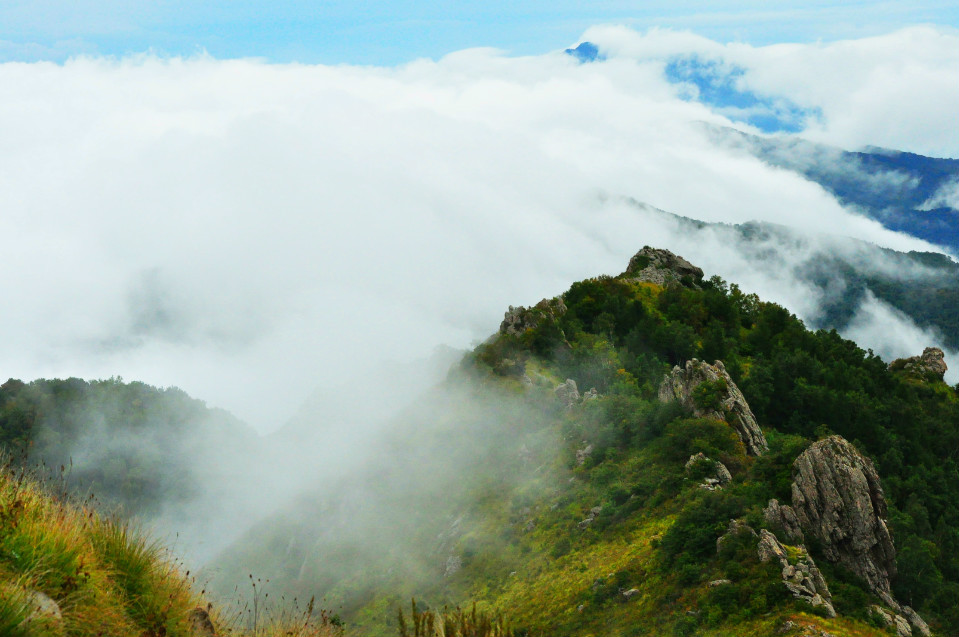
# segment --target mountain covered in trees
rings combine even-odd
[[[423,394],[397,399],[398,392],[380,392],[402,409],[376,437],[364,440],[364,462],[341,474],[303,482],[287,493],[270,484],[276,505],[207,562],[200,577],[225,600],[252,574],[278,597],[321,600],[356,634],[394,634],[401,629],[396,612],[415,596],[421,610],[477,603],[481,610],[506,618],[515,634],[732,635],[806,635],[959,634],[959,463],[959,389],[943,381],[947,360],[933,347],[911,359],[885,361],[829,329],[811,330],[794,316],[664,250],[643,248],[622,274],[578,281],[559,297],[508,310],[499,331],[456,363],[445,379]],[[0,430],[6,447],[58,465],[82,440],[100,440],[102,455],[74,464],[73,489],[90,486],[141,515],[159,515],[154,497],[202,491],[217,468],[271,458],[293,457],[292,447],[307,444],[314,465],[336,464],[338,448],[323,449],[324,432],[350,427],[344,414],[304,413],[286,430],[261,440],[232,418],[178,392],[118,381],[73,381],[6,382],[0,391]],[[250,493],[255,480],[240,480],[218,495],[227,502]],[[16,559],[0,537],[0,573]],[[364,399],[358,389],[346,401]]]

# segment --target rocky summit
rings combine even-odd
[[[689,287],[699,288],[704,276],[703,270],[680,256],[676,255],[668,250],[645,246],[630,259],[627,269],[622,276],[630,280],[652,283],[663,286],[673,283],[679,283]]]
[[[735,428],[748,454],[759,456],[768,450],[768,444],[744,396],[727,372],[722,361],[717,361],[712,365],[697,359],[690,359],[683,367],[675,366],[670,374],[666,375],[659,387],[658,397],[661,402],[677,400],[697,417],[709,418],[726,421]]]

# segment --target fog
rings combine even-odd
[[[732,123],[663,78],[664,61],[678,54],[707,55],[748,69],[741,83],[822,111],[805,136],[844,147],[873,143],[928,153],[959,154],[959,133],[942,118],[954,116],[956,33],[926,28],[842,43],[761,47],[718,44],[687,33],[602,27],[584,34],[609,54],[606,62],[582,65],[561,52],[517,59],[483,48],[391,68],[282,64],[208,58],[78,58],[64,63],[0,64],[0,210],[0,238],[7,274],[2,280],[5,375],[27,378],[44,376],[121,377],[177,387],[237,414],[264,432],[285,422],[314,387],[341,382],[387,361],[420,357],[440,343],[464,348],[493,332],[506,307],[554,295],[579,278],[618,271],[642,244],[669,244],[668,228],[653,227],[602,201],[625,196],[677,214],[710,221],[764,220],[854,237],[897,249],[928,249],[922,241],[895,234],[841,206],[817,185],[716,144],[700,126]],[[809,295],[780,272],[745,274],[744,288],[777,296],[802,315],[813,311]],[[729,273],[722,254],[683,254],[706,269]]]

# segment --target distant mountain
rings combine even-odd
[[[876,148],[858,152],[847,151],[793,137],[760,137],[725,128],[709,127],[712,137],[723,145],[741,149],[774,166],[794,171],[819,184],[838,199],[843,205],[852,207],[891,230],[904,232],[959,254],[959,159],[932,158],[910,153]]]
[[[605,58],[599,52],[598,46],[586,40],[573,48],[566,49],[565,53],[574,57],[583,63],[603,60]]]

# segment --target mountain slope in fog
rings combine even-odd
[[[946,634],[959,634],[953,599],[959,592],[959,514],[954,449],[959,448],[959,395],[940,376],[889,371],[885,362],[831,331],[809,331],[794,315],[716,277],[704,279],[694,266],[661,269],[644,249],[623,275],[579,281],[560,297],[529,308],[510,308],[499,333],[470,353],[443,384],[422,395],[367,446],[365,460],[351,472],[302,492],[295,503],[259,524],[206,570],[221,591],[249,571],[271,581],[275,594],[322,597],[364,634],[388,634],[395,630],[394,608],[412,595],[432,606],[478,601],[510,616],[517,628],[553,634],[770,634],[789,622],[844,635],[883,635],[879,608],[909,604]],[[894,532],[897,567],[883,566],[890,589],[867,582],[812,539],[802,548],[763,514],[771,499],[792,504],[799,456],[837,433],[877,466],[885,493],[880,513]],[[693,394],[697,405],[719,405],[734,382],[762,429],[769,451],[760,454],[743,445],[728,411],[719,420],[662,398],[664,375],[693,359],[723,360],[730,380],[705,384]],[[815,563],[828,585],[831,612],[791,595],[778,565],[762,561],[748,532],[716,550],[731,520],[778,535],[793,563]],[[710,483],[715,460],[725,467]],[[690,459],[707,455],[704,467]]]

